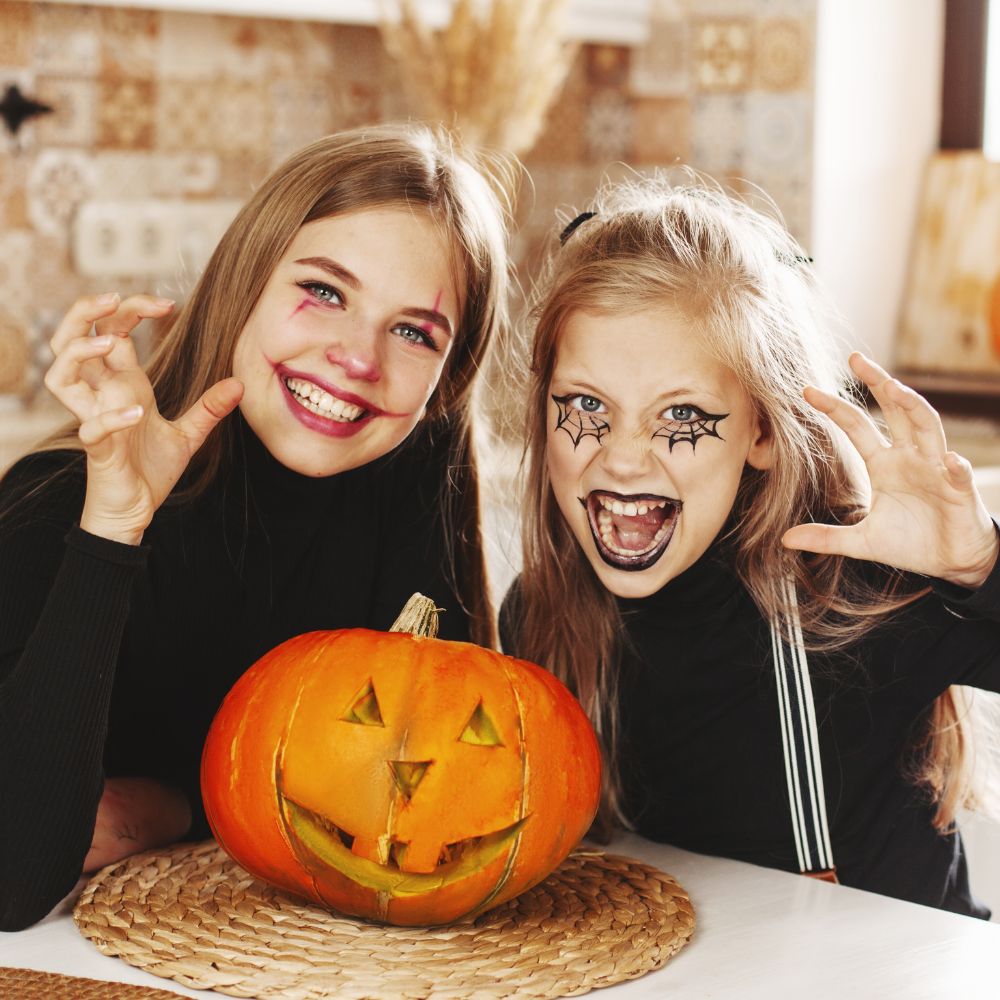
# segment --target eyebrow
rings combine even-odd
[[[727,401],[717,392],[705,388],[701,389],[683,386],[672,387],[656,396],[654,405],[664,405],[669,401],[677,397],[689,397],[706,396],[723,403]],[[587,395],[592,395],[609,402],[614,402],[605,392],[587,379],[572,376],[559,379],[560,384],[566,387],[566,391]]]
[[[310,266],[315,266],[342,281],[354,290],[360,290],[362,284],[360,280],[348,270],[341,265],[329,258],[321,256],[296,259],[295,263]]]
[[[314,266],[337,278],[342,281],[355,291],[361,290],[363,286],[361,281],[351,272],[340,264],[330,258],[322,256],[298,258],[294,263],[309,266]],[[453,335],[453,330],[450,322],[444,314],[437,310],[418,307],[405,307],[399,311],[415,318],[424,320],[442,329],[450,339]]]
[[[445,334],[450,338],[453,336],[452,326],[446,316],[437,310],[427,309],[416,307],[409,307],[402,310],[402,311],[416,318],[423,319],[432,324],[442,329]]]

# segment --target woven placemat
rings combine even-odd
[[[659,969],[687,942],[694,928],[694,913],[686,892],[669,876],[636,860],[587,850],[573,854],[541,884],[471,921],[438,928],[387,927],[344,917],[302,902],[251,877],[210,841],[137,855],[99,873],[84,890],[73,912],[78,928],[104,953],[194,989],[210,989],[233,996],[293,1000],[352,1000],[545,998],[578,995]]]
[[[180,994],[170,991],[114,982],[103,981],[32,970],[2,967],[0,971],[0,998],[12,1000],[183,1000]]]

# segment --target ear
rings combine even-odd
[[[754,422],[752,438],[746,461],[751,467],[762,471],[772,467],[774,460],[774,440],[769,424],[765,418],[759,417]]]

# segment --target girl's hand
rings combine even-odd
[[[50,343],[56,358],[45,378],[46,386],[80,422],[79,435],[87,455],[87,489],[80,526],[91,533],[137,545],[153,516],[211,430],[238,404],[244,387],[237,379],[226,379],[209,388],[189,411],[172,423],[159,416],[151,384],[139,363],[130,334],[142,319],[166,316],[174,304],[168,300],[136,295],[122,302],[116,294],[78,300],[63,319]]]
[[[969,461],[948,450],[940,417],[924,398],[892,377],[857,351],[849,358],[852,371],[867,384],[881,409],[892,440],[887,440],[866,412],[853,404],[809,386],[804,396],[813,407],[829,416],[845,432],[867,465],[872,491],[870,513],[853,526],[806,524],[789,529],[782,538],[786,547],[874,561],[971,588],[981,586],[997,561],[1000,539],[976,489]]]
[[[92,843],[84,862],[83,873],[90,873],[138,852],[171,843],[183,837],[191,825],[191,811],[186,797],[180,792],[147,778],[108,778],[98,808]]]

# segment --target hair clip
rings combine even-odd
[[[790,255],[780,251],[775,251],[775,255],[780,262],[789,266],[793,266],[796,264],[813,264],[815,259],[810,256],[794,255]]]
[[[581,213],[577,216],[564,228],[559,237],[560,246],[565,245],[567,240],[577,228],[585,222],[594,217],[598,213],[591,211]]]

